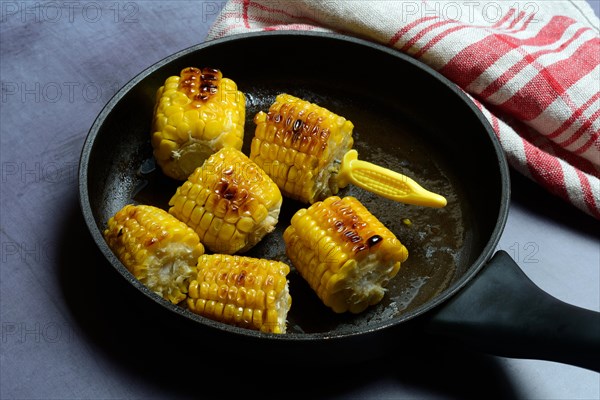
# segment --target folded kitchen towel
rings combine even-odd
[[[353,1],[277,0],[230,0],[223,5],[207,39],[255,31],[286,30],[302,30],[335,32],[375,41],[407,54],[433,68],[455,83],[468,95],[487,118],[499,139],[511,166],[549,191],[596,218],[600,219],[600,46],[599,20],[590,6],[584,0],[536,1],[424,1],[357,0]]]

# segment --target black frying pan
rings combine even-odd
[[[405,55],[376,44],[344,36],[309,33],[273,32],[242,35],[200,44],[165,59],[139,74],[112,98],[92,126],[82,152],[80,166],[80,198],[83,215],[97,245],[113,267],[151,302],[175,315],[176,329],[193,332],[211,343],[250,343],[244,352],[285,351],[287,360],[318,356],[322,360],[359,360],[384,354],[404,345],[400,338],[422,333],[441,335],[472,344],[480,350],[504,356],[547,359],[599,370],[600,314],[562,303],[535,287],[505,252],[494,252],[507,219],[510,186],[507,163],[490,126],[466,96],[440,74]],[[164,207],[179,184],[165,177],[154,167],[149,139],[155,92],[166,78],[189,66],[220,68],[247,95],[246,154],[254,131],[253,117],[259,110],[267,110],[277,94],[286,92],[319,104],[351,120],[355,126],[355,146],[361,158],[408,175],[428,189],[446,196],[449,205],[439,210],[395,203],[351,186],[338,194],[356,196],[399,237],[411,253],[381,303],[358,315],[338,315],[323,306],[305,282],[293,270],[289,276],[292,304],[287,335],[266,334],[210,321],[162,299],[134,279],[107,246],[101,234],[109,217],[126,204],[132,201]],[[294,212],[305,205],[285,199],[277,229],[246,255],[287,261],[281,235]]]

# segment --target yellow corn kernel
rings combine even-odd
[[[201,256],[198,260],[196,277],[190,281],[188,298],[187,302],[189,310],[210,319],[237,326],[272,333],[286,333],[286,320],[292,301],[289,291],[287,276],[290,271],[289,266],[282,262],[234,255],[214,254]],[[198,291],[199,287],[208,289]]]
[[[372,214],[355,197],[344,197],[332,196],[307,208],[300,209],[293,217],[283,236],[286,247],[286,253],[292,264],[325,304],[337,313],[349,312],[360,313],[370,306],[379,303],[385,294],[385,286],[398,272],[401,265],[408,257],[408,251],[392,232]]]
[[[314,203],[338,192],[338,188],[335,178],[344,155],[352,148],[353,142],[352,133],[354,126],[351,122],[322,107],[288,94],[284,93],[277,96],[268,113],[260,112],[254,118],[256,129],[251,145],[250,158],[258,164],[278,185],[284,196],[308,203]]]
[[[212,252],[230,254],[245,252],[254,246],[267,234],[273,230],[278,220],[282,199],[282,195],[276,184],[242,152],[230,147],[226,147],[211,155],[201,167],[197,168],[177,190],[170,200],[170,213],[193,228],[199,236],[202,243]]]
[[[184,300],[188,291],[189,279],[196,270],[196,261],[204,252],[204,248],[195,232],[185,224],[162,209],[153,206],[128,204],[109,219],[103,234],[109,246],[127,269],[141,282],[150,289],[173,303],[178,303]]]
[[[156,161],[166,175],[178,180],[184,180],[212,154],[225,146],[242,149],[245,119],[245,95],[237,89],[237,85],[231,79],[223,77],[218,69],[189,67],[182,70],[179,76],[169,76],[157,92],[152,124],[152,144]]]

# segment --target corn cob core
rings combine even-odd
[[[408,257],[408,251],[390,230],[388,229],[354,197],[345,197],[331,196],[323,201],[314,203],[310,207],[301,209],[294,214],[289,227],[285,230],[283,235],[287,254],[293,265],[326,305],[338,313],[349,311],[353,313],[360,313],[369,306],[379,303],[385,294],[385,286],[398,272],[401,265]]]
[[[178,303],[185,299],[188,289],[189,279],[195,271],[198,257],[204,253],[204,247],[199,241],[198,235],[190,228],[162,209],[153,206],[128,204],[108,220],[107,227],[104,231],[104,236],[109,246],[124,265],[135,277],[151,290],[173,303]]]
[[[352,148],[353,142],[352,134],[353,123],[320,106],[284,93],[277,96],[268,113],[260,112],[253,118],[256,125],[255,135],[252,140],[250,158],[258,164],[277,184],[285,196],[307,203],[312,203],[337,193],[339,189],[336,177],[343,156]]]
[[[211,319],[233,325],[273,333],[285,333],[287,314],[291,306],[291,297],[289,293],[287,277],[290,269],[287,264],[277,261],[233,255],[214,254],[201,256],[198,261],[198,270],[196,278],[191,281],[189,287],[189,295],[187,299],[188,309],[193,312]]]
[[[255,245],[268,233],[272,231],[277,223],[282,202],[282,196],[278,187],[259,167],[240,151],[233,148],[223,148],[209,158],[189,176],[188,180],[179,187],[169,203],[170,213],[193,228],[199,236],[202,243],[212,252],[230,254],[247,251]]]
[[[213,153],[222,148],[228,146],[241,149],[243,142],[245,115],[245,97],[233,80],[223,77],[220,70],[209,68],[201,69],[190,67],[182,70],[179,76],[170,76],[157,91],[153,120],[152,144],[156,161],[166,175],[179,180],[184,180]]]

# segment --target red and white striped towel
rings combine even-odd
[[[489,120],[497,135],[511,166],[556,195],[600,220],[600,44],[599,21],[590,6],[583,0],[537,1],[386,1],[244,0],[229,0],[223,7],[209,32],[208,39],[253,31],[284,30],[303,30],[336,32],[368,39],[397,49],[430,66],[454,82],[469,95]]]

